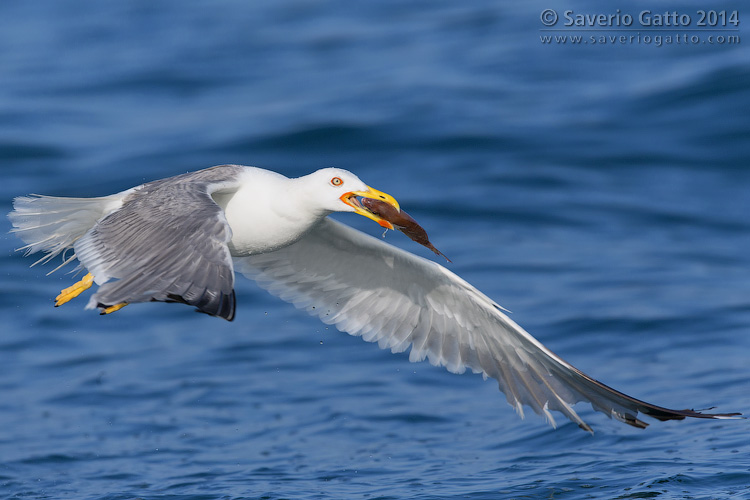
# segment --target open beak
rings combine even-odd
[[[387,203],[395,208],[400,212],[400,207],[398,203],[392,196],[368,186],[366,190],[347,192],[340,197],[341,201],[353,208],[355,212],[373,220],[383,227],[390,229],[394,229],[393,225],[388,221],[371,212],[362,206],[357,197],[369,198],[381,201]]]

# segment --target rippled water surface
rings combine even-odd
[[[258,1],[177,2],[70,1],[4,2],[0,7],[0,204],[6,213],[14,196],[30,193],[76,196],[103,196],[146,181],[222,163],[256,164],[294,177],[330,164],[350,169],[369,184],[394,195],[429,231],[432,241],[454,261],[449,267],[513,312],[513,317],[556,353],[606,384],[660,405],[750,412],[750,68],[746,44],[578,46],[540,43],[540,12],[549,7],[599,14],[599,3]],[[554,430],[533,413],[521,421],[492,382],[473,375],[456,376],[330,329],[239,278],[237,319],[231,324],[176,305],[144,304],[104,317],[83,309],[85,297],[55,310],[51,300],[73,277],[34,266],[14,250],[20,242],[8,234],[0,238],[2,331],[0,343],[0,498],[152,499],[359,498],[406,499],[587,498],[750,499],[750,428],[747,421],[654,422],[647,430],[632,429],[580,405],[580,413],[597,431],[593,437],[567,422]],[[696,11],[710,6],[689,2],[658,2],[633,9]],[[391,232],[387,241],[429,258],[430,252]],[[376,236],[381,228],[355,215],[338,218]],[[711,8],[741,11],[745,5],[713,1]]]

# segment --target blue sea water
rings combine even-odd
[[[512,317],[555,352],[594,377],[626,393],[664,406],[750,413],[750,61],[746,41],[707,44],[708,31],[689,32],[699,43],[542,43],[540,13],[548,8],[583,13],[659,11],[739,10],[738,36],[749,39],[741,2],[649,2],[603,7],[600,2],[466,2],[220,1],[102,2],[83,0],[22,2],[11,0],[0,3],[0,209],[10,211],[12,197],[30,193],[72,196],[103,196],[146,181],[222,163],[256,164],[294,177],[327,165],[351,169],[369,184],[392,194],[429,231],[432,241],[454,261],[449,267],[513,312]],[[633,429],[581,406],[579,411],[597,432],[592,437],[567,421],[554,430],[533,413],[521,421],[492,382],[473,375],[456,376],[339,333],[239,278],[237,319],[231,324],[172,304],[135,305],[104,318],[84,309],[85,297],[55,309],[51,299],[74,279],[63,271],[53,274],[14,251],[21,243],[10,233],[0,237],[0,311],[0,499],[421,499],[750,498],[750,425],[746,420],[655,422],[646,430]],[[402,235],[389,232],[387,242],[431,258],[431,254]],[[337,218],[378,236],[380,227],[354,215]],[[628,31],[629,35],[667,36],[674,31]]]

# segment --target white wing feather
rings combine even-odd
[[[584,374],[551,352],[507,316],[499,305],[462,279],[440,265],[397,248],[330,219],[325,219],[297,242],[277,251],[235,259],[235,268],[275,295],[318,317],[325,323],[396,352],[401,352],[411,346],[410,361],[420,361],[426,358],[434,365],[440,365],[455,373],[461,373],[468,369],[495,379],[511,404],[522,417],[524,404],[545,417],[551,425],[556,426],[550,411],[559,411],[587,431],[592,430],[571,407],[579,401],[589,401],[595,409],[636,427],[647,426],[637,416],[639,411],[661,420],[690,417],[709,418],[723,417],[686,410],[671,410],[640,401],[614,390]]]

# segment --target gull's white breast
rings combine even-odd
[[[315,223],[321,217],[300,206],[302,202],[299,190],[298,179],[290,179],[274,172],[247,166],[240,178],[240,186],[233,192],[216,192],[211,195],[222,209],[232,232],[232,237],[229,247],[233,256],[243,256],[273,251],[298,241]]]

